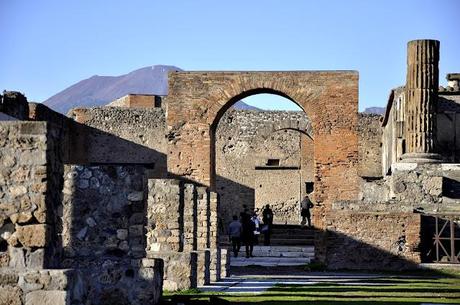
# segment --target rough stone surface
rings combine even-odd
[[[381,149],[382,143],[382,133],[381,122],[382,116],[373,114],[369,114],[359,113],[358,130],[359,140],[358,144],[359,154],[359,165],[358,172],[359,176],[369,178],[369,177],[374,178],[382,177],[382,153]]]
[[[328,246],[325,254],[328,268],[335,269],[386,269],[390,270],[413,269],[420,261],[419,247],[420,243],[420,223],[421,215],[412,213],[365,213],[345,211],[341,212],[337,211],[327,217],[327,227],[323,237]]]
[[[146,169],[142,166],[122,166],[102,165],[100,166],[66,166],[64,175],[63,204],[63,232],[62,237],[65,257],[64,266],[70,267],[77,262],[84,264],[91,263],[95,258],[112,257],[123,257],[141,258],[145,252],[145,237],[143,233],[145,203],[143,193],[146,189],[147,183],[144,177]],[[89,188],[83,187],[80,182],[88,179],[90,176],[99,187]]]
[[[68,304],[68,293],[64,291],[32,291],[27,294],[25,300],[25,305],[64,305]]]
[[[22,305],[22,295],[21,291],[19,287],[7,286],[0,286],[0,304],[5,305]]]
[[[31,248],[36,247],[44,248],[49,240],[48,234],[49,230],[48,226],[44,224],[38,224],[34,225],[17,226],[17,233],[18,239],[23,246]]]

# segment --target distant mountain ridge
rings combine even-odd
[[[364,113],[373,114],[385,115],[386,107],[367,107],[369,108],[365,108]]]
[[[118,76],[101,76],[95,75],[87,79],[85,79],[69,87],[47,99],[43,103],[56,111],[65,114],[71,109],[77,107],[93,107],[106,105],[116,99],[129,94],[151,94],[163,96],[168,95],[168,71],[184,71],[176,66],[164,65],[155,65],[135,70],[126,74]],[[260,110],[257,108],[246,104],[240,101],[235,104],[235,109],[254,110]]]

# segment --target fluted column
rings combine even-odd
[[[439,41],[435,40],[413,40],[408,43],[407,60],[407,73],[405,91],[406,98],[405,115],[405,124],[406,152],[402,157],[403,161],[420,163],[439,162],[441,157],[436,153],[436,121],[438,90],[438,82],[439,70],[438,66],[439,58]]]

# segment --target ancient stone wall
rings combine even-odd
[[[2,194],[0,201],[0,222],[1,266],[15,268],[37,268],[52,267],[58,265],[60,254],[60,240],[56,231],[58,220],[58,214],[60,203],[60,196],[59,191],[62,187],[62,161],[56,130],[50,125],[45,122],[39,122],[10,121],[0,123],[0,152],[2,168],[0,177],[1,181],[0,186]]]
[[[382,116],[374,114],[369,114],[359,113],[358,130],[359,140],[358,144],[359,154],[359,165],[358,172],[359,176],[367,178],[377,178],[382,177],[382,156],[381,152],[382,142],[382,133],[381,122]]]
[[[145,168],[141,166],[114,166],[110,165],[92,166],[80,166],[70,165],[65,167],[63,197],[63,230],[62,235],[64,250],[64,257],[63,266],[67,268],[74,267],[82,267],[97,264],[99,260],[114,260],[140,258],[145,256],[146,195],[147,183],[145,176]]]
[[[0,304],[52,304],[56,305],[86,303],[89,299],[94,304],[112,304],[116,302],[126,304],[157,304],[162,294],[163,261],[153,260],[148,267],[141,264],[141,258],[145,256],[144,229],[145,205],[139,205],[139,188],[146,189],[136,184],[143,181],[143,172],[127,169],[128,173],[117,172],[115,167],[97,167],[67,166],[65,176],[63,163],[66,146],[65,135],[68,121],[39,106],[32,105],[31,120],[49,117],[50,122],[38,121],[12,121],[0,123],[0,154],[2,163],[0,188],[2,193],[0,201]],[[124,232],[129,239],[127,252],[123,242],[114,241],[113,235],[122,239]],[[66,177],[66,186],[63,191],[63,177]],[[64,207],[61,189],[66,198]],[[134,213],[136,208],[140,209],[139,214]],[[77,269],[58,269],[64,267]]]
[[[339,199],[355,199],[358,195],[357,171],[358,153],[357,116],[358,74],[352,71],[312,72],[175,72],[169,74],[169,94],[166,99],[167,107],[167,121],[169,137],[168,146],[168,171],[176,175],[210,186],[214,189],[216,180],[214,174],[211,170],[214,166],[215,160],[213,156],[214,144],[214,129],[224,112],[234,103],[242,98],[259,93],[272,93],[291,98],[303,108],[312,121],[315,145],[315,199],[319,202],[329,203]]]
[[[28,116],[28,105],[26,97],[22,94],[18,92],[12,91],[5,91],[2,96],[0,93],[0,112],[12,118],[19,120],[27,120]]]
[[[159,108],[141,109],[110,107],[82,109],[73,109],[69,114],[79,123],[84,125],[79,134],[72,134],[73,137],[81,137],[83,141],[71,139],[72,143],[81,143],[85,148],[79,156],[75,156],[70,162],[76,164],[144,164],[153,170],[149,173],[153,176],[164,176],[166,172],[166,149],[165,126],[165,115],[163,110]]]
[[[326,231],[324,237],[326,245],[326,253],[317,250],[317,255],[325,254],[327,267],[331,269],[364,269],[391,270],[414,269],[421,259],[419,251],[420,239],[420,225],[421,215],[410,212],[406,213],[390,213],[336,211],[328,214]]]
[[[312,182],[314,173],[313,154],[313,144],[304,140],[309,137],[301,132],[313,133],[310,122],[303,112],[267,111],[232,111],[227,112],[222,118],[217,127],[216,134],[216,189],[220,196],[220,203],[221,209],[219,213],[224,225],[228,223],[234,214],[239,214],[245,205],[251,209],[260,209],[266,204],[272,205],[275,215],[275,223],[297,223],[299,199],[306,181]],[[278,165],[266,165],[270,160],[278,160]],[[283,126],[296,126],[299,130],[287,129]],[[302,143],[309,146],[303,148]]]
[[[218,248],[218,221],[217,212],[218,206],[217,197],[204,188],[189,183],[185,183],[175,179],[149,179],[148,186],[147,227],[147,259],[142,260],[145,265],[151,258],[160,258],[164,260],[164,288],[168,290],[175,290],[192,288],[206,283],[220,279],[222,262],[227,259],[226,252]]]

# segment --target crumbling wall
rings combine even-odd
[[[29,115],[27,99],[24,95],[18,92],[12,91],[4,91],[2,96],[0,93],[0,112],[12,118],[19,120],[27,120]]]

